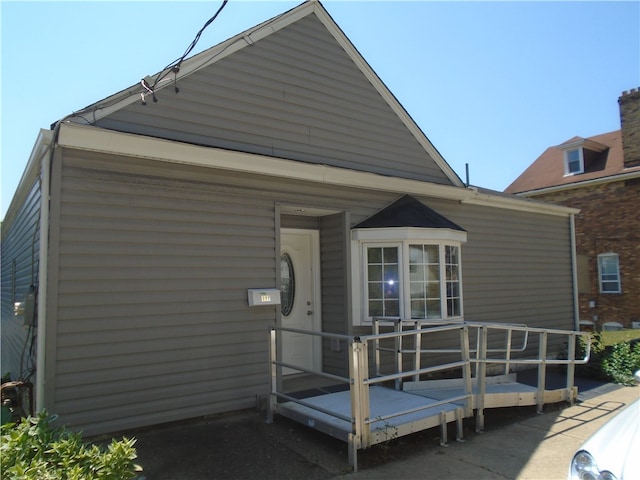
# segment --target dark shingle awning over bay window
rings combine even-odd
[[[427,206],[410,195],[405,195],[396,201],[353,227],[354,229],[367,228],[392,228],[403,227],[426,228],[442,228],[461,231],[466,231],[461,227]]]

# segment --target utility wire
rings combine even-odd
[[[153,89],[157,84],[171,72],[176,73],[178,72],[181,64],[187,56],[195,47],[199,40],[201,35],[208,26],[216,19],[228,2],[228,0],[224,0],[222,4],[216,12],[204,25],[197,33],[195,37],[181,57],[180,57],[169,64],[158,74],[154,82],[150,87]]]

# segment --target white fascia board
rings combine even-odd
[[[464,188],[352,170],[273,157],[188,144],[173,141],[114,131],[91,126],[63,123],[60,128],[58,145],[67,148],[149,159],[173,163],[198,166],[299,180],[339,186],[424,196],[512,210],[567,216],[577,210],[536,201],[479,193],[475,188]]]
[[[534,198],[539,195],[556,192],[581,188],[589,186],[595,186],[615,182],[628,180],[636,178],[640,178],[640,169],[629,172],[588,180],[543,188],[521,192],[514,194],[520,197],[530,198]]]
[[[53,137],[53,131],[50,130],[40,129],[24,171],[22,175],[3,221],[5,228],[8,227],[28,193],[31,185],[40,173],[41,161],[42,157],[47,153]]]
[[[467,232],[459,230],[455,230],[447,228],[429,228],[407,227],[384,227],[380,228],[362,228],[352,229],[351,235],[353,240],[364,241],[400,241],[405,240],[426,241],[430,242],[434,241],[449,242],[466,243],[467,239]]]
[[[179,71],[176,75],[170,74],[157,84],[154,90],[157,92],[190,74],[224,58],[239,50],[253,45],[253,43],[281,29],[313,12],[315,1],[308,4],[303,4],[279,16],[275,17],[236,35],[219,44],[183,61]],[[137,101],[141,101],[140,93],[146,93],[139,82],[82,110],[69,115],[64,118],[82,118],[78,116],[91,114],[91,120],[95,122]],[[161,71],[150,76],[154,79]]]
[[[477,205],[498,208],[502,208],[527,212],[566,216],[579,213],[580,209],[562,206],[537,200],[532,200],[524,199],[523,203],[515,204],[518,200],[497,195],[479,193],[470,200],[462,200],[461,203]]]

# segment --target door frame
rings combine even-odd
[[[322,327],[321,291],[320,252],[320,231],[316,229],[280,228],[279,236],[277,271],[278,284],[281,288],[280,282],[281,274],[279,258],[282,253],[283,240],[283,236],[288,234],[293,235],[308,235],[311,240],[311,250],[310,254],[312,291],[309,296],[312,298],[312,330],[320,332]],[[322,364],[322,338],[318,336],[313,336],[313,343],[312,361],[313,369],[320,371]],[[280,308],[277,321],[279,326],[282,326],[282,314]]]

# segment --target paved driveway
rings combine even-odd
[[[131,433],[138,439],[137,450],[146,480],[275,479],[316,480],[331,479],[422,479],[429,478],[454,479],[564,479],[574,452],[591,433],[623,407],[639,397],[640,387],[615,387],[607,384],[580,394],[581,402],[571,407],[566,404],[546,405],[544,414],[536,415],[534,406],[487,410],[484,434],[474,433],[471,418],[465,424],[466,441],[462,443],[453,442],[447,447],[439,447],[438,428],[403,437],[359,452],[359,472],[349,473],[347,444],[279,416],[272,425],[265,424],[263,415],[253,410],[218,416],[199,421],[170,425]]]

